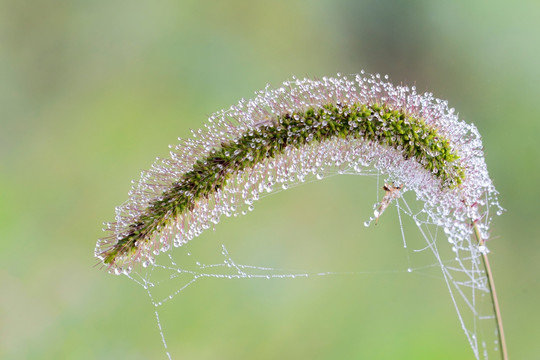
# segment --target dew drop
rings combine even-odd
[[[374,219],[373,217],[370,217],[369,220],[364,222],[364,225],[365,227],[369,227],[372,222]]]

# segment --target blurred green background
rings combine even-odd
[[[203,125],[207,116],[270,84],[277,85],[294,75],[316,77],[365,71],[389,75],[393,82],[414,85],[450,102],[466,121],[475,123],[483,136],[487,165],[507,212],[492,223],[491,259],[503,313],[511,359],[539,359],[540,244],[539,239],[540,118],[537,106],[540,95],[540,1],[218,1],[34,1],[0,1],[0,359],[161,359],[166,357],[146,292],[125,277],[114,277],[94,266],[93,250],[103,223],[114,219],[114,207],[126,200],[131,181],[158,156],[167,156],[168,146]],[[368,271],[362,275],[286,280],[199,281],[160,310],[169,347],[174,359],[470,359],[471,354],[442,280],[406,274],[407,263],[399,232],[391,213],[379,226],[366,229],[362,224],[368,217],[377,192],[368,180],[344,176],[306,185],[261,200],[250,215],[221,222],[216,232],[210,232],[193,241],[193,256],[203,258],[219,251],[223,242],[238,262],[311,271]]]

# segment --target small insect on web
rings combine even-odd
[[[401,195],[401,190],[403,189],[403,185],[394,186],[394,185],[385,184],[382,188],[385,192],[384,196],[380,203],[379,207],[374,211],[375,220],[375,224],[379,224],[378,223],[380,217],[393,200],[398,199]],[[365,226],[369,226],[369,222],[367,222]]]
[[[204,131],[194,132],[194,136],[175,147],[169,159],[158,160],[133,188],[128,202],[117,208],[116,222],[108,224],[109,235],[98,242],[94,253],[112,273],[129,275],[139,263],[156,269],[156,256],[188,242],[219,222],[222,215],[234,216],[252,209],[253,203],[264,195],[302,183],[311,177],[321,179],[327,174],[366,174],[372,170],[385,177],[384,196],[374,212],[376,223],[391,203],[397,205],[400,224],[404,217],[413,219],[441,271],[475,358],[488,358],[495,346],[507,358],[497,306],[489,316],[478,311],[478,299],[489,297],[495,302],[493,282],[488,272],[486,241],[491,220],[490,208],[501,209],[484,161],[481,138],[476,127],[459,120],[447,103],[428,93],[418,94],[414,87],[396,86],[377,75],[372,76],[361,73],[350,80],[344,76],[315,80],[294,78],[276,89],[267,88],[257,93],[255,98],[241,101],[230,109],[212,115]],[[496,320],[496,341],[480,325]],[[404,193],[414,194],[421,205],[420,210],[413,210]],[[229,263],[241,277],[244,268]],[[451,260],[441,256],[443,248],[452,254]],[[208,273],[193,273],[194,278],[207,277]],[[471,324],[464,320],[464,313],[470,313]],[[148,282],[144,276],[141,285],[148,287]]]

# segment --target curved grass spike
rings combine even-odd
[[[320,108],[309,108],[305,110],[277,116],[273,122],[277,125],[263,125],[256,129],[249,130],[238,139],[225,143],[211,151],[209,155],[196,161],[192,170],[185,173],[148,206],[135,223],[131,224],[128,231],[109,249],[102,253],[104,263],[114,265],[117,257],[136,253],[137,248],[150,241],[157,230],[166,226],[184,212],[193,210],[196,202],[202,198],[208,198],[214,192],[224,187],[233,175],[262,161],[283,153],[287,147],[300,148],[314,142],[322,142],[337,137],[344,139],[352,137],[374,142],[401,150],[405,159],[412,158],[422,162],[423,168],[433,173],[445,186],[454,187],[460,184],[465,172],[456,162],[458,156],[451,148],[447,139],[440,136],[435,128],[427,126],[423,120],[411,117],[398,110],[392,110],[387,105],[374,104],[370,105],[354,103],[350,105],[338,104],[326,104]]]
[[[475,126],[461,121],[445,101],[436,98],[430,93],[418,94],[414,87],[396,86],[377,75],[366,75],[362,72],[351,79],[340,76],[318,80],[294,79],[275,89],[267,87],[250,100],[243,100],[229,109],[212,115],[204,130],[193,131],[193,137],[182,141],[171,152],[170,158],[158,160],[133,187],[128,202],[116,208],[116,222],[107,224],[108,236],[99,240],[94,255],[114,274],[129,273],[135,264],[140,263],[145,267],[154,262],[154,256],[187,242],[218,222],[221,216],[244,214],[263,192],[272,192],[278,184],[284,189],[309,177],[320,177],[329,172],[362,174],[369,168],[385,175],[387,183],[399,184],[400,191],[413,191],[424,206],[422,211],[430,223],[442,228],[454,251],[467,253],[464,262],[482,258],[485,265],[486,278],[472,283],[492,295],[503,359],[507,359],[495,290],[489,267],[486,244],[491,216],[488,208],[496,206],[498,216],[502,211],[485,163],[481,138]],[[480,356],[477,338],[471,338],[462,321],[476,358]],[[470,242],[476,236],[478,243]]]
[[[116,223],[108,223],[109,236],[98,241],[94,254],[110,269],[117,273],[129,272],[134,263],[141,262],[145,265],[159,252],[168,250],[171,245],[179,246],[197,235],[224,214],[235,213],[237,205],[251,202],[275,180],[282,183],[301,180],[326,164],[337,168],[347,166],[354,168],[372,166],[416,193],[420,200],[425,200],[429,215],[443,224],[447,233],[458,239],[471,234],[470,226],[464,224],[464,219],[475,220],[484,216],[478,200],[486,195],[497,206],[496,192],[485,168],[480,137],[475,127],[459,120],[442,100],[436,99],[429,92],[419,96],[414,88],[393,85],[377,76],[357,75],[353,81],[343,77],[314,80],[304,79],[285,82],[281,88],[263,90],[252,100],[243,100],[231,109],[212,116],[206,130],[193,132],[194,138],[183,141],[171,154],[171,159],[158,160],[150,171],[143,173],[139,182],[131,191],[129,202],[117,208]]]

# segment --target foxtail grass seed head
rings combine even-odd
[[[192,132],[192,136],[171,148],[170,157],[157,160],[150,170],[143,172],[129,194],[129,201],[116,208],[116,221],[106,225],[107,236],[99,240],[94,254],[113,274],[129,273],[137,262],[145,267],[154,262],[154,256],[186,243],[220,221],[221,216],[244,214],[263,193],[286,188],[310,177],[322,178],[329,169],[360,173],[370,166],[386,176],[388,183],[398,184],[403,191],[413,190],[424,205],[424,210],[455,244],[472,235],[471,221],[477,223],[481,232],[487,236],[489,222],[487,210],[490,205],[498,207],[497,194],[486,169],[480,135],[475,126],[461,121],[446,101],[435,98],[431,93],[418,94],[415,87],[397,86],[378,75],[367,75],[363,73],[352,77],[340,76],[317,80],[293,78],[277,88],[267,87],[248,100],[243,99],[238,103],[211,116],[203,129]]]

